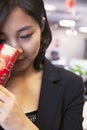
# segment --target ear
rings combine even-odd
[[[46,23],[46,18],[44,16],[42,19],[42,27],[41,31],[43,32],[45,23]]]

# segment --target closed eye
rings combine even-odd
[[[20,36],[20,38],[30,38],[32,36],[32,32],[31,34],[23,35],[25,36]]]
[[[0,42],[1,43],[5,43],[7,41],[5,39],[1,39]]]

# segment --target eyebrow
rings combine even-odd
[[[17,30],[18,33],[23,31],[28,30],[34,27],[30,26],[25,26]],[[5,35],[5,33],[4,32],[0,32],[0,35]]]
[[[26,26],[22,27],[22,28],[17,30],[18,33],[23,31],[28,30],[32,28],[32,26]]]

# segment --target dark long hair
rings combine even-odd
[[[12,9],[16,7],[16,6],[19,7],[27,13],[27,14],[32,16],[39,25],[41,29],[42,27],[43,29],[43,23],[42,18],[45,17],[46,21],[44,26],[44,30],[42,31],[41,38],[41,43],[39,52],[34,62],[34,67],[36,70],[40,70],[41,68],[41,63],[43,66],[44,62],[45,52],[50,43],[52,39],[52,37],[48,22],[45,9],[44,6],[43,0],[0,0],[0,27],[4,21],[9,14],[12,10]]]

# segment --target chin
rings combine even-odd
[[[29,67],[29,65],[25,65],[27,66],[21,66],[17,67],[19,66],[14,66],[12,71],[12,75],[21,75],[21,74],[26,72],[26,71]]]

